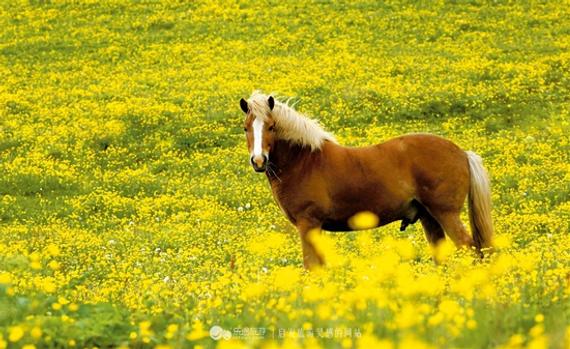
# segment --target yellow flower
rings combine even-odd
[[[454,245],[450,241],[446,239],[437,244],[433,251],[434,257],[435,258],[437,262],[442,263],[446,261],[455,251],[456,250]]]
[[[33,262],[39,262],[41,259],[41,255],[37,251],[33,251],[29,256],[30,261]]]
[[[450,319],[454,317],[461,312],[462,308],[460,306],[455,300],[450,299],[446,299],[441,301],[438,307],[438,308],[443,315],[448,319]]]
[[[173,338],[177,331],[179,326],[176,324],[170,324],[169,326],[168,324],[166,331],[165,338],[169,339]]]
[[[507,248],[511,246],[512,244],[512,237],[508,235],[504,234],[502,234],[495,237],[493,243],[495,247],[500,248]]]
[[[147,343],[151,340],[150,339],[149,337],[153,334],[153,332],[150,327],[152,325],[150,321],[143,321],[139,323],[139,331],[142,338],[143,336],[143,342]]]
[[[316,313],[320,319],[326,320],[330,320],[330,318],[332,314],[332,309],[330,305],[328,304],[320,304],[317,306]]]
[[[41,263],[38,261],[31,261],[30,266],[32,269],[37,270],[41,269],[42,267]]]
[[[12,282],[12,278],[10,273],[6,272],[0,272],[0,284],[9,284]]]
[[[516,334],[511,336],[508,342],[508,345],[512,347],[516,347],[522,345],[524,342],[524,336],[523,336],[520,334]]]
[[[57,261],[53,260],[48,263],[48,267],[53,270],[59,270],[61,268],[61,264]]]
[[[359,230],[370,229],[375,227],[379,225],[379,220],[378,216],[373,213],[369,211],[363,211],[358,213],[353,216],[348,220],[348,224],[351,228],[355,230]]]
[[[546,349],[548,348],[548,344],[549,342],[547,337],[542,335],[537,337],[530,340],[527,346],[527,349]]]
[[[44,279],[41,285],[43,289],[46,293],[52,293],[56,291],[56,286],[52,279]]]
[[[42,331],[40,327],[39,327],[36,326],[31,329],[30,333],[33,338],[37,340],[38,339],[42,336]]]
[[[428,320],[428,325],[432,326],[433,327],[438,325],[443,322],[444,318],[444,317],[443,313],[439,312],[437,312],[437,313],[431,316]]]
[[[403,260],[407,260],[412,259],[416,256],[416,251],[414,246],[410,240],[404,239],[400,239],[395,242],[395,246],[397,253],[401,256]]]
[[[298,282],[300,278],[299,269],[295,267],[291,266],[287,266],[285,267],[281,267],[274,270],[272,274],[273,278],[273,284],[277,290],[290,290],[296,287]]]
[[[405,304],[403,308],[398,311],[395,317],[395,321],[398,328],[402,329],[406,329],[415,325],[421,320],[421,317],[417,310],[415,306],[411,304]]]
[[[411,335],[407,335],[400,343],[398,347],[400,349],[431,349],[434,348],[430,345],[418,339]]]
[[[343,340],[342,338],[341,344],[342,348],[348,349],[353,347],[353,342],[351,338],[344,338]],[[318,346],[317,347],[318,349]]]
[[[323,258],[328,266],[332,267],[336,267],[342,265],[346,262],[346,258],[341,254],[339,252],[335,246],[333,239],[326,234],[319,231],[319,229],[314,229],[308,232],[308,237],[309,241],[313,244],[318,255]]]
[[[9,330],[8,340],[11,342],[18,342],[24,335],[24,330],[22,326],[13,326],[15,327],[11,327]]]
[[[49,255],[53,257],[56,257],[61,255],[61,252],[58,246],[52,243],[47,246],[46,250]]]
[[[191,331],[186,335],[186,339],[190,341],[192,341],[200,339],[209,336],[209,332],[204,329],[203,324],[199,321],[194,321],[192,324]]]
[[[530,329],[529,334],[533,337],[538,337],[544,333],[544,325],[540,322],[534,326]]]

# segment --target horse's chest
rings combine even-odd
[[[322,196],[322,190],[318,190],[318,187],[309,185],[305,182],[292,182],[284,179],[281,181],[275,181],[271,182],[272,193],[276,202],[282,211],[288,218],[291,222],[295,223],[298,215],[305,213],[309,213],[322,215],[322,213],[325,209],[324,204],[329,199]]]
[[[287,191],[280,183],[270,182],[273,196],[277,204],[280,209],[286,216],[289,220],[293,222],[295,221],[291,211],[291,207],[292,205],[291,201],[292,193]]]

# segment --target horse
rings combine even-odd
[[[482,256],[481,250],[492,246],[493,227],[491,213],[490,181],[481,159],[476,153],[463,150],[453,142],[432,134],[406,134],[375,145],[360,147],[341,146],[317,121],[302,114],[288,104],[256,90],[247,100],[241,98],[240,106],[245,115],[244,130],[252,167],[256,172],[265,173],[277,204],[291,223],[296,226],[302,243],[303,263],[306,270],[325,264],[324,256],[319,254],[310,236],[313,231],[353,231],[349,219],[359,212],[370,211],[378,217],[377,227],[396,221],[402,221],[401,229],[419,220],[429,243],[435,247],[448,236],[456,246],[474,248]],[[467,196],[472,237],[468,233],[459,216]]]

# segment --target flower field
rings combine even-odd
[[[570,9],[564,1],[507,1],[457,0],[426,2],[390,1],[305,2],[285,1],[105,1],[21,0],[0,2],[0,349],[7,348],[421,348],[570,348],[570,20]],[[318,119],[343,145],[371,145],[405,133],[431,131],[481,155],[491,177],[496,250],[481,261],[471,252],[445,244],[432,252],[418,223],[400,233],[398,223],[355,233],[322,233],[316,243],[328,266],[310,273],[303,269],[300,238],[273,201],[267,179],[249,166],[239,99],[258,89],[294,99],[298,110]]]

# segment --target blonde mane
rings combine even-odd
[[[276,136],[280,139],[288,140],[294,144],[310,147],[311,151],[320,150],[325,141],[336,143],[334,136],[322,128],[318,121],[311,119],[295,110],[285,102],[279,101],[275,98],[275,105],[272,111],[269,109],[268,100],[270,96],[255,90],[248,100],[248,106],[255,118],[261,117],[265,121],[270,112],[276,124]]]

